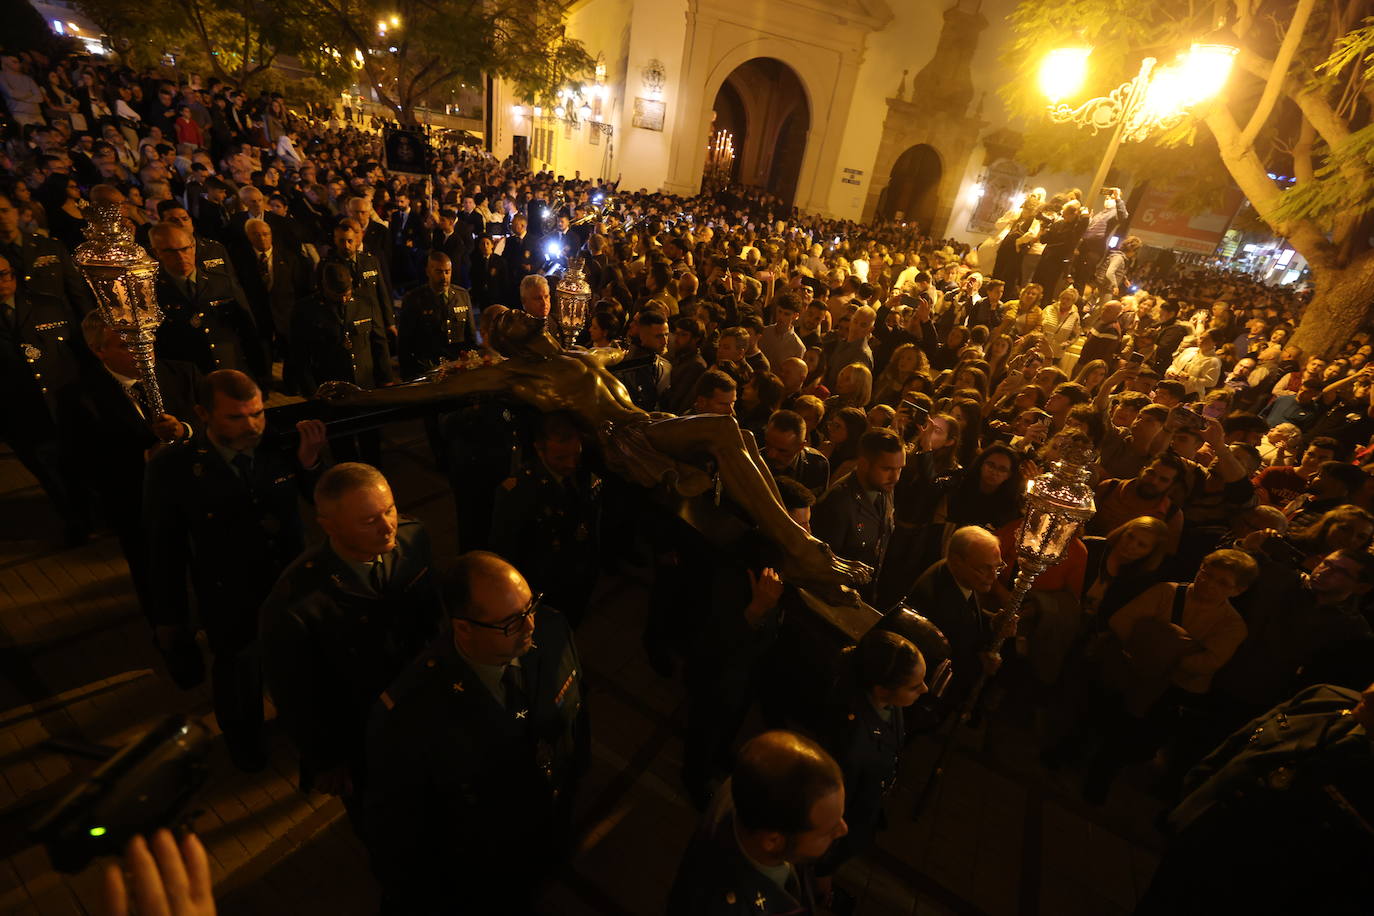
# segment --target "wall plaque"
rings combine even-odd
[[[639,97],[635,97],[632,123],[634,127],[663,132],[665,119],[666,106],[664,101]]]

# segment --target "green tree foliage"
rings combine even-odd
[[[176,0],[167,4],[135,2],[131,0],[77,0],[79,7],[116,41],[116,47],[129,63],[137,66],[155,64],[168,52],[178,57],[178,66],[212,75],[245,87],[268,81],[269,70],[279,54],[306,54],[313,46],[307,37],[311,30],[307,8],[298,0]]]
[[[567,4],[558,0],[304,0],[316,10],[312,16],[324,51],[341,67],[353,67],[360,71],[359,82],[372,86],[383,104],[397,111],[402,120],[411,120],[413,109],[429,98],[441,99],[456,82],[478,83],[485,73],[510,79],[522,97],[550,101],[560,85],[589,77],[593,62],[581,44],[563,34]]]
[[[1374,295],[1374,252],[1370,245],[1374,199],[1374,22],[1370,0],[1221,0],[1210,4],[1188,0],[1022,0],[1011,17],[1014,35],[1002,58],[1015,75],[1001,93],[1010,109],[1025,120],[1028,130],[1024,159],[1090,170],[1107,141],[1048,121],[1036,77],[1045,52],[1058,46],[1089,43],[1093,48],[1089,80],[1080,97],[1101,95],[1133,76],[1147,54],[1166,64],[1197,39],[1220,39],[1241,48],[1225,93],[1175,129],[1141,143],[1124,145],[1118,163],[1137,177],[1183,180],[1182,196],[1201,204],[1200,192],[1234,182],[1250,200],[1256,214],[1300,251],[1312,267],[1316,293],[1301,326],[1297,342],[1310,350],[1325,350],[1346,339],[1350,328],[1366,320]],[[1292,184],[1270,179],[1270,173],[1297,177]]]

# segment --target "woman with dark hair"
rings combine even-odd
[[[50,236],[63,243],[69,251],[73,250],[85,240],[84,229],[87,223],[83,207],[84,203],[80,187],[75,179],[65,174],[54,173],[46,179],[36,195],[44,207]]]
[[[740,427],[754,433],[757,442],[764,442],[764,428],[769,418],[781,405],[785,392],[781,379],[770,371],[754,373],[739,391],[738,420]]]
[[[925,423],[919,426],[908,449],[906,464],[893,491],[894,511],[894,528],[880,573],[877,591],[877,605],[884,610],[907,594],[926,567],[919,562],[925,555],[931,520],[946,481],[959,470],[958,454],[961,431],[959,421],[949,413],[931,413]],[[910,408],[899,408],[899,424],[909,418]]]
[[[1330,509],[1309,525],[1289,531],[1284,539],[1303,553],[1302,567],[1311,571],[1329,554],[1338,550],[1366,552],[1374,541],[1374,515],[1356,505],[1347,504]],[[1241,544],[1245,549],[1257,555],[1262,552],[1265,540],[1281,536],[1271,528],[1248,535]]]
[[[598,303],[598,309],[592,316],[588,326],[590,346],[594,348],[620,348],[619,340],[620,334],[619,322],[613,312],[611,303]]]
[[[822,899],[832,897],[832,877],[842,864],[872,847],[878,833],[885,825],[883,800],[896,783],[899,759],[905,738],[904,710],[926,693],[926,661],[911,641],[893,632],[874,628],[841,654],[841,672],[820,730],[822,743],[838,763],[844,775],[847,834],[835,842],[816,865],[817,888]],[[830,899],[827,905],[834,911],[850,902]]]
[[[941,557],[949,537],[960,527],[977,526],[995,530],[1021,515],[1021,497],[1025,490],[1020,471],[1020,457],[1008,446],[998,442],[979,452],[961,474],[957,482],[946,494],[936,508],[932,522],[944,528],[939,544]]]
[[[828,414],[825,420],[826,439],[818,449],[829,461],[831,470],[829,485],[833,485],[853,468],[857,461],[859,440],[868,427],[866,413],[857,407],[845,407],[836,413]]]

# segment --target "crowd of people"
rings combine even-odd
[[[660,674],[682,673],[690,702],[682,782],[705,816],[671,894],[670,913],[788,912],[847,900],[835,870],[874,843],[898,758],[913,734],[961,717],[966,701],[1015,691],[1030,705],[1046,768],[1080,767],[1085,800],[1102,805],[1123,766],[1154,757],[1175,844],[1140,912],[1208,912],[1236,886],[1201,879],[1225,872],[1253,875],[1280,850],[1350,890],[1371,840],[1369,681],[1374,680],[1374,332],[1360,327],[1338,353],[1305,353],[1291,343],[1305,297],[1228,273],[1142,264],[1122,195],[1032,192],[980,247],[929,238],[902,219],[862,225],[800,213],[763,191],[735,188],[687,198],[539,171],[477,151],[440,146],[429,176],[388,172],[379,135],[296,115],[280,96],[30,51],[0,55],[0,93],[8,113],[0,162],[0,351],[5,375],[2,438],[43,487],[74,545],[102,526],[117,535],[168,673],[185,688],[207,677],[195,630],[207,633],[215,713],[234,764],[249,772],[265,766],[263,686],[300,756],[301,788],[341,796],[394,913],[446,912],[481,901],[518,913],[567,851],[577,784],[588,763],[590,722],[574,633],[606,576],[648,571],[645,652]],[[735,418],[745,461],[787,516],[763,531],[795,526],[872,573],[852,580],[872,608],[911,607],[944,635],[924,643],[900,626],[877,627],[816,678],[839,677],[818,707],[798,712],[770,690],[787,651],[788,556],[779,539],[696,531],[652,515],[621,471],[649,460],[637,439],[610,456],[581,403],[535,373],[509,373],[516,400],[562,407],[531,417],[484,399],[453,404],[425,420],[436,458],[452,479],[462,556],[434,557],[423,522],[398,515],[376,430],[340,432],[302,411],[289,439],[265,437],[268,398],[441,378],[544,352],[510,346],[517,312],[596,362],[603,397],[646,414]],[[105,323],[72,258],[94,206],[115,207],[158,265],[157,412],[125,340]],[[1091,445],[1097,513],[1031,590],[1016,641],[1004,644],[992,618],[1010,597],[1027,482],[1081,442]],[[569,328],[558,302],[558,276],[577,258],[594,294],[585,326]],[[716,451],[678,486],[705,495],[741,474]],[[772,729],[736,747],[755,702]],[[445,897],[456,861],[473,877],[461,902]],[[303,503],[311,503],[325,538],[307,547]],[[1317,880],[1276,890],[1267,871],[1265,909]]]

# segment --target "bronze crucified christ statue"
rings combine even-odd
[[[781,505],[774,479],[751,437],[743,435],[735,419],[728,416],[651,414],[633,404],[624,386],[606,369],[621,356],[595,351],[566,351],[548,332],[542,319],[494,305],[489,342],[506,359],[499,364],[455,372],[437,380],[365,392],[345,383],[325,383],[316,396],[344,406],[372,407],[414,405],[484,394],[507,394],[543,412],[569,411],[583,418],[597,433],[608,464],[617,473],[647,488],[667,484],[687,499],[704,493],[713,485],[710,477],[690,460],[708,454],[716,461],[725,491],[745,511],[760,531],[779,545],[787,558],[782,572],[796,583],[830,593],[867,582],[873,572],[865,564],[836,557],[829,547],[797,524]]]

